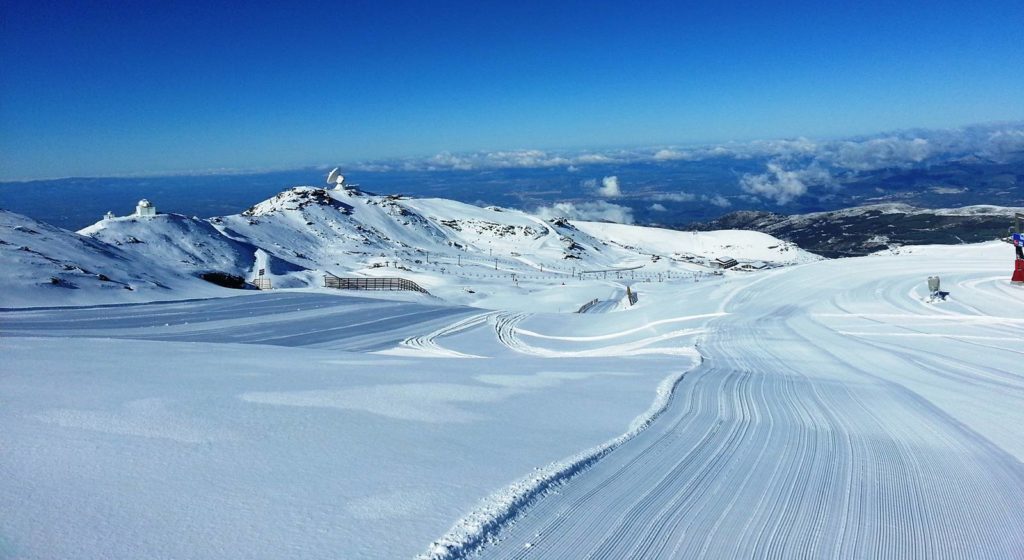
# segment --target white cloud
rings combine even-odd
[[[467,157],[455,155],[448,152],[442,152],[432,157],[427,163],[428,169],[447,168],[458,170],[470,170],[474,168],[472,161]]]
[[[732,203],[726,198],[720,194],[717,194],[713,196],[702,195],[702,200],[707,202],[715,206],[722,208],[726,208],[732,206]]]
[[[729,158],[739,160],[761,159],[781,164],[786,170],[814,164],[838,174],[866,172],[886,168],[905,168],[917,165],[974,156],[1003,161],[1018,157],[1024,149],[1024,122],[969,126],[959,129],[902,131],[836,141],[816,141],[805,138],[766,140],[682,147],[664,146],[628,149],[574,151],[550,151],[531,149],[462,153],[443,152],[427,158],[361,163],[368,170],[384,169],[372,166],[387,165],[395,169],[420,170],[474,170],[520,168],[564,168],[569,173],[585,170],[588,165],[620,165],[649,162],[683,165],[687,162]]]
[[[505,151],[486,153],[484,157],[485,162],[481,167],[533,168],[552,167],[566,165],[570,163],[568,159],[539,150],[520,150],[516,151]]]
[[[613,161],[611,157],[601,154],[595,154],[589,153],[587,154],[582,154],[574,158],[574,161],[579,164],[584,164],[607,163]]]
[[[828,171],[816,163],[803,169],[787,170],[777,160],[767,164],[767,172],[762,174],[745,174],[740,180],[741,187],[747,192],[773,201],[780,205],[785,204],[806,194],[810,186],[825,185],[831,185],[833,181]]]
[[[544,168],[571,165],[571,160],[561,155],[553,154],[540,150],[512,150],[510,151],[480,152],[461,154],[453,154],[449,152],[442,152],[424,160],[406,160],[403,164],[403,168],[409,170],[465,170],[519,168]]]
[[[669,149],[661,149],[654,153],[652,159],[656,161],[693,160],[695,156],[692,152]]]
[[[655,203],[651,205],[650,205],[649,209],[653,211],[662,212],[668,211],[667,210],[667,208],[663,205],[659,203]]]
[[[375,173],[385,173],[394,171],[394,167],[385,163],[370,163],[358,162],[347,167],[350,170],[361,171]]]
[[[823,154],[823,159],[837,166],[856,171],[868,171],[889,168],[907,167],[925,160],[931,153],[929,142],[922,138],[904,139],[893,137],[885,137],[859,142],[847,141],[839,143],[834,152]]]
[[[806,138],[801,137],[796,139],[768,140],[753,141],[746,145],[740,144],[731,145],[733,153],[751,156],[767,156],[779,159],[789,159],[812,155],[818,152],[820,148],[818,144]]]
[[[617,176],[607,176],[602,179],[602,185],[598,190],[598,194],[603,197],[613,198],[614,197],[619,197],[622,195]]]
[[[685,192],[680,192],[676,193],[661,193],[652,195],[646,198],[655,201],[684,202],[690,202],[696,200],[696,195]]]
[[[631,208],[609,203],[605,201],[575,203],[571,202],[560,202],[553,205],[537,208],[534,213],[538,216],[545,219],[560,218],[567,218],[572,220],[591,221],[607,221],[626,224],[634,224],[633,212]]]
[[[982,150],[978,154],[1001,162],[1004,161],[1007,156],[1024,152],[1024,128],[1014,129],[997,130],[989,135]]]

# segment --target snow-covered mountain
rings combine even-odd
[[[73,234],[6,211],[0,218],[3,234],[3,258],[7,268],[18,272],[4,276],[3,306],[47,305],[183,298],[221,293],[221,289],[198,278],[205,273],[220,273],[252,280],[262,269],[274,288],[321,286],[324,274],[367,276],[400,276],[416,281],[437,296],[452,302],[488,306],[501,292],[530,290],[611,275],[639,282],[674,275],[695,275],[720,272],[713,259],[726,256],[740,261],[736,271],[812,261],[818,257],[769,235],[747,231],[683,232],[614,224],[544,219],[519,211],[494,207],[482,208],[446,199],[421,199],[376,195],[349,188],[328,189],[306,186],[291,188],[236,215],[203,219],[171,213],[108,218]]]

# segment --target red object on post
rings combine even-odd
[[[1015,259],[1015,269],[1011,281],[1014,283],[1024,283],[1024,259]]]

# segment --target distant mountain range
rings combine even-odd
[[[1016,213],[1024,209],[986,205],[979,205],[945,209],[925,209],[899,203],[887,203],[861,206],[841,210],[790,215],[759,211],[739,211],[730,213],[712,221],[692,224],[687,228],[698,231],[732,229],[759,231],[796,244],[804,249],[829,258],[866,255],[883,249],[905,245],[974,243],[1005,237]]]

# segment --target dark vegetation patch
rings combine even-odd
[[[238,289],[248,289],[248,284],[243,277],[222,272],[206,272],[200,274],[200,278],[209,282],[225,288]]]

